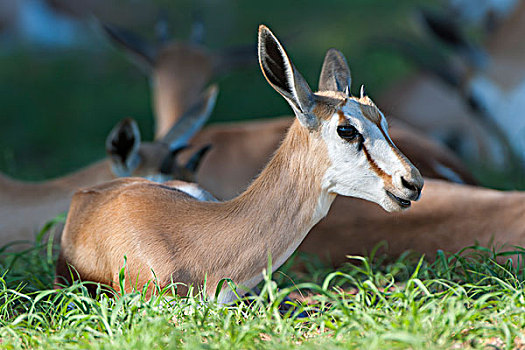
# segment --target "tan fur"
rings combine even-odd
[[[434,257],[439,249],[449,252],[456,252],[476,243],[488,246],[491,242],[500,247],[504,244],[510,249],[513,245],[523,246],[525,242],[525,192],[505,192],[464,185],[453,184],[437,180],[425,179],[421,200],[413,205],[409,211],[402,213],[387,214],[377,206],[360,200],[343,198],[336,199],[327,218],[318,224],[299,248],[300,251],[316,254],[326,261],[338,265],[347,261],[346,255],[369,253],[379,242],[386,241],[388,245],[387,252],[392,256],[398,256],[407,250],[411,250],[425,254],[430,258]]]
[[[113,179],[108,161],[101,161],[70,175],[52,180],[38,183],[22,182],[0,175],[0,246],[15,241],[27,241],[34,240],[36,234],[44,224],[59,214],[65,212],[69,206],[72,195],[79,187],[86,186]],[[61,227],[55,233],[60,233]],[[15,248],[20,249],[21,245]]]
[[[116,228],[115,225],[122,224],[128,224],[131,217],[135,217],[142,213],[149,212],[151,208],[167,201],[166,205],[176,198],[187,198],[184,194],[169,189],[161,185],[154,185],[145,180],[116,180],[117,187],[129,183],[130,186],[121,187],[125,192],[125,196],[132,194],[141,197],[147,190],[148,196],[152,185],[155,189],[155,195],[146,201],[142,199],[136,203],[137,207],[126,207],[126,210],[118,211],[120,200],[124,200],[124,194],[120,195],[120,199],[106,202],[90,197],[96,197],[100,194],[87,195],[79,194],[72,207],[71,212],[75,215],[93,207],[100,208],[100,214],[107,218],[97,223],[92,222],[97,213],[85,214],[86,225],[95,225],[105,232],[115,232],[127,242],[133,241],[131,235],[136,236],[139,241],[145,237],[151,237],[153,229],[148,228],[145,234],[138,235],[137,230],[128,231]],[[242,280],[262,266],[250,263],[256,259],[260,259],[271,248],[276,249],[272,255],[274,257],[279,254],[276,247],[269,246],[262,250],[260,246],[261,242],[275,242],[265,237],[255,241],[244,236],[233,239],[229,237],[219,236],[222,227],[211,223],[208,219],[216,219],[218,214],[210,215],[198,215],[192,201],[187,204],[185,200],[184,208],[171,212],[168,217],[180,222],[181,215],[185,216],[191,214],[196,226],[192,231],[192,236],[199,240],[207,238],[201,233],[204,227],[213,227],[212,235],[213,245],[217,247],[213,254],[221,254],[222,269],[217,269],[213,275],[208,274],[210,283],[224,277],[230,267],[235,279]],[[275,168],[282,165],[278,152],[274,160],[265,171],[263,176],[258,179],[247,192],[237,199],[226,204],[202,204],[206,209],[213,208],[227,208],[230,215],[220,215],[221,219],[230,218],[232,214],[249,213],[256,219],[251,221],[256,223],[260,234],[268,235],[273,234],[277,235],[281,232],[290,232],[292,225],[298,225],[294,222],[287,225],[279,220],[285,216],[291,215],[298,218],[294,204],[287,202],[280,210],[276,210],[274,214],[266,213],[273,218],[270,222],[260,221],[265,218],[261,214],[260,208],[270,208],[269,203],[259,203],[256,210],[245,207],[241,210],[239,206],[230,203],[238,203],[242,199],[247,202],[251,198],[258,198],[259,189],[262,193],[280,193],[279,198],[285,193],[292,194],[281,199],[285,201],[294,200],[300,198],[311,204],[304,206],[305,213],[311,210],[313,204],[305,197],[308,193],[289,189],[290,184],[281,184],[275,181],[274,177],[265,175],[276,173]],[[306,247],[301,250],[320,253],[324,256],[328,254],[336,261],[341,262],[347,253],[342,254],[342,250],[348,251],[360,249],[373,242],[366,241],[368,230],[361,237],[357,228],[362,226],[353,224],[355,220],[348,220],[348,213],[352,213],[360,208],[361,201],[353,199],[342,198],[334,203],[339,214],[331,215],[316,226],[310,234],[315,238],[307,238],[303,244]],[[260,161],[259,166],[255,165],[245,173],[240,175],[236,170],[248,160],[252,161],[250,154],[243,158],[223,158],[212,154],[207,158],[199,175],[203,182],[215,183],[218,188],[233,188],[229,194],[230,198],[243,189],[241,183],[248,181],[262,167],[262,163],[269,157],[274,146],[277,146],[278,138],[272,146],[270,141],[263,156],[255,157],[255,162]],[[224,151],[238,150],[241,144],[231,144],[236,131],[240,136],[245,135],[246,139],[240,138],[247,143],[256,143],[265,147],[264,141],[268,139],[261,132],[268,123],[276,128],[270,135],[277,135],[280,128],[284,129],[290,123],[290,119],[284,118],[272,122],[268,121],[250,124],[242,128],[238,126],[233,127],[219,126],[202,131],[198,138],[203,137],[207,143],[209,135],[215,135],[214,144],[219,155]],[[190,260],[181,262],[180,258],[166,261],[152,262],[161,272],[169,273],[174,266],[182,266],[175,277],[186,281],[190,280],[196,283],[201,283],[203,270],[211,268],[210,262],[205,259],[207,252],[202,250],[202,244],[190,244],[185,240],[175,242],[185,249],[194,249],[198,245],[200,254],[193,254]],[[99,251],[93,252],[95,248],[89,246],[83,247],[77,247],[78,254],[84,254],[81,258],[89,272],[81,277],[110,283],[116,280],[116,274],[123,263],[123,259],[115,259],[115,261],[107,262],[98,255]],[[150,269],[143,265],[143,261],[131,263],[129,259],[133,255],[127,254],[130,270],[128,280],[136,281],[136,274],[139,274],[139,285],[151,277]],[[375,237],[380,240],[395,237],[396,233],[391,231],[392,226],[389,221],[398,222],[394,216],[385,213],[382,215],[385,224],[379,227],[374,226]],[[140,219],[140,228],[152,227],[159,230],[166,226],[167,217],[160,217],[156,214],[148,215],[144,219]],[[379,208],[372,205],[357,212],[360,218],[381,216]],[[96,237],[98,230],[94,229],[84,231],[82,239],[89,244],[102,241]],[[432,228],[424,227],[429,233],[420,231],[420,245],[428,241],[422,238],[432,237]],[[249,267],[237,271],[232,265],[226,265],[229,260],[235,265],[241,262],[249,262]],[[244,253],[231,256],[226,253],[228,247],[233,247]],[[290,170],[287,174],[303,179],[300,168],[295,171]],[[94,272],[104,270],[111,263],[112,272],[101,275]],[[345,236],[345,248],[339,250],[338,243],[340,238]],[[324,244],[319,244],[319,249],[315,250],[315,245],[320,243],[308,244],[310,240],[316,241],[324,240]],[[62,255],[62,275],[67,276],[67,272],[64,268],[66,259]],[[300,141],[300,139],[287,139],[286,146],[295,147],[293,140]],[[75,245],[66,237],[63,242],[64,247]],[[169,242],[169,253],[180,253]],[[121,253],[128,248],[124,246],[112,247]],[[439,210],[440,206],[432,208],[433,201],[426,201],[431,205],[428,211]],[[165,284],[169,282],[166,275],[157,273],[158,277],[163,276]],[[229,179],[236,176],[242,180],[234,183]],[[421,219],[408,216],[408,221],[415,222]],[[100,261],[100,265],[87,264],[87,261]],[[298,154],[294,162],[301,162],[302,155]],[[219,172],[223,175],[215,178],[213,170]],[[110,220],[114,215],[120,219],[115,222]],[[234,223],[228,220],[228,227],[235,227]],[[269,229],[263,230],[264,227],[274,227],[270,224],[275,225],[275,229]],[[316,187],[315,182],[308,186],[312,189]],[[413,229],[417,232],[418,226],[413,223]],[[156,251],[155,256],[160,256],[162,252]],[[320,172],[324,166],[316,167]],[[316,153],[321,155],[324,151],[320,150]],[[65,232],[73,230],[73,228],[67,228]],[[303,162],[312,162],[305,158]],[[405,249],[409,249],[412,245],[407,245]],[[254,127],[247,131],[246,127]],[[448,220],[445,214],[443,220]],[[352,243],[352,249],[347,248]],[[141,245],[148,247],[148,243]],[[221,140],[220,135],[225,136]],[[112,194],[112,198],[118,198]],[[154,244],[160,244],[157,240]],[[104,245],[104,249],[110,249]],[[214,186],[209,188],[215,190]],[[258,188],[257,192],[254,188]],[[101,253],[109,251],[105,250]]]
[[[111,171],[109,160],[103,160],[69,175],[46,181],[33,183],[14,180],[0,174],[0,246],[15,241],[30,241],[34,239],[36,234],[43,226],[47,222],[68,209],[72,196],[78,188],[93,185],[114,179],[115,177]],[[135,176],[144,176],[156,173],[164,157],[168,152],[168,146],[160,143],[142,143],[139,149],[139,155],[141,159],[141,163],[134,173]],[[61,226],[55,232],[56,237],[61,233]]]
[[[156,128],[155,137],[159,139],[164,136],[185,111],[196,102],[206,84],[211,80],[215,63],[212,54],[203,48],[184,43],[173,43],[165,46],[160,51],[156,61],[152,78],[153,80],[153,95],[156,120]]]
[[[273,153],[292,121],[291,117],[245,122],[212,125],[204,128],[191,142],[197,148],[210,142],[213,146],[198,172],[199,183],[219,198],[228,199],[241,192],[258,173]],[[436,178],[445,178],[436,168],[435,163],[442,164],[451,169],[466,183],[474,184],[477,182],[460,160],[445,148],[420,134],[406,125],[396,122],[390,128],[389,132],[393,141],[424,176]],[[184,152],[181,157],[182,162],[189,157],[189,152]]]
[[[361,254],[365,250],[370,251],[374,245],[384,240],[390,244],[389,254],[395,255],[411,249],[433,256],[438,249],[454,252],[477,241],[487,244],[493,235],[497,242],[520,245],[525,244],[525,194],[517,192],[504,192],[463,185],[451,184],[426,178],[421,200],[408,211],[401,214],[386,214],[379,206],[352,198],[339,198],[334,202],[328,215],[309,234],[298,250],[321,256],[324,260],[339,264],[346,261],[346,255],[352,253]],[[265,123],[260,123],[252,130],[245,130],[249,123],[229,126],[212,126],[202,131],[193,142],[197,145],[213,135],[214,148],[204,162],[198,176],[202,185],[221,198],[231,198],[242,190],[245,184],[255,175],[278,144],[277,139],[272,146],[263,132]],[[405,125],[400,129],[393,123],[389,134],[403,153],[407,149],[417,152],[414,157],[408,156],[419,169],[427,169],[426,176],[435,178],[441,176],[435,169],[434,160],[456,171],[461,177],[473,181],[464,166],[444,148],[413,131]],[[237,144],[235,134],[247,136],[245,142]],[[284,130],[290,119],[284,118],[277,121]],[[249,146],[254,144],[262,145],[254,152]],[[222,152],[227,152],[231,157],[222,157]],[[410,147],[405,149],[403,142],[407,142]]]
[[[259,275],[266,265],[268,254],[277,259],[285,253],[289,247],[299,243],[312,225],[312,218],[321,193],[321,181],[329,165],[326,147],[320,137],[314,137],[295,121],[280,148],[263,172],[243,194],[233,200],[225,202],[199,202],[171,188],[140,179],[122,179],[75,193],[61,243],[61,256],[56,275],[68,278],[65,262],[74,266],[81,279],[99,282],[114,286],[125,255],[127,259],[128,290],[135,282],[140,287],[153,278],[152,269],[155,273],[162,288],[173,280],[200,286],[206,276],[208,283],[208,293],[212,295],[219,280],[227,277],[241,284]]]

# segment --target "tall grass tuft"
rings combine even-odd
[[[433,261],[409,252],[393,260],[374,251],[367,256],[350,256],[347,264],[337,270],[313,262],[309,267],[315,273],[295,274],[287,267],[273,274],[265,273],[258,294],[250,294],[231,304],[221,305],[195,289],[186,296],[175,296],[176,283],[161,290],[152,280],[155,292],[150,297],[147,286],[127,294],[115,289],[104,293],[99,285],[95,297],[88,292],[89,282],[78,282],[57,291],[52,288],[56,250],[53,237],[41,232],[32,247],[18,253],[3,248],[0,252],[0,265],[3,271],[0,280],[0,347],[5,348],[129,348],[292,348],[300,346],[310,347],[383,349],[410,348],[414,349],[477,348],[481,347],[514,348],[524,347],[525,307],[522,249],[500,251],[478,246],[469,247],[455,254],[439,252]],[[230,281],[225,279],[223,284],[235,288]],[[124,273],[119,280],[124,286]]]

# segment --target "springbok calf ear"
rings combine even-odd
[[[170,145],[170,149],[173,150],[187,144],[192,137],[202,128],[211,115],[215,104],[219,89],[217,85],[214,84],[205,91],[197,102],[189,108],[177,122],[172,127],[163,138],[162,142]]]
[[[138,165],[140,158],[138,153],[141,137],[137,123],[132,118],[126,118],[117,124],[111,131],[106,140],[106,151],[110,159],[112,170],[116,176],[122,177],[131,175]]]
[[[288,57],[284,49],[280,43],[270,30],[262,24],[259,28],[258,47],[259,62],[263,73],[270,85],[286,99],[294,111],[301,124],[309,129],[313,129],[317,128],[319,122],[315,116],[311,113],[314,106],[314,99],[312,91],[301,74],[297,71]]]
[[[126,51],[138,64],[142,68],[146,68],[147,71],[153,70],[157,54],[157,49],[155,46],[151,45],[134,33],[114,25],[106,24],[102,24],[102,27],[107,36],[115,43]]]
[[[183,145],[171,150],[165,157],[160,165],[159,172],[166,180],[170,180],[174,179],[177,174],[178,167],[177,160],[178,155],[184,150],[191,146],[188,145]]]
[[[201,148],[191,156],[187,163],[186,162],[185,168],[193,174],[197,174],[196,173],[204,157],[212,147],[212,145],[211,144],[207,144]]]
[[[349,95],[351,84],[351,73],[344,55],[339,50],[333,49],[327,50],[321,71],[319,82],[319,91],[338,91]]]

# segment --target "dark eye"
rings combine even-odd
[[[339,125],[337,128],[337,132],[340,137],[344,139],[349,141],[354,140],[358,135],[359,137],[359,133],[355,127],[351,125]]]

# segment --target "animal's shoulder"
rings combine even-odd
[[[75,194],[75,196],[94,196],[105,195],[111,193],[117,193],[122,191],[128,189],[136,187],[140,187],[147,183],[152,182],[142,178],[120,178],[113,180],[92,186],[84,188],[79,189]]]

